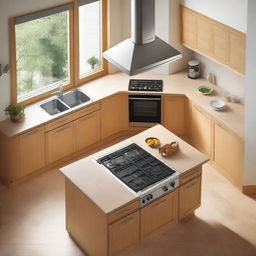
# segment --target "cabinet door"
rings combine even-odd
[[[118,94],[113,96],[112,96],[102,101],[101,106],[101,133],[102,139],[104,139],[114,134],[123,130],[127,130],[128,128],[128,98],[127,94]]]
[[[191,144],[197,148],[203,153],[210,157],[211,157],[212,136],[212,128],[211,117],[208,115],[197,106],[192,104],[190,122],[191,127],[190,132],[191,140]]]
[[[228,60],[229,52],[228,54],[229,48],[229,37],[227,29],[219,25],[215,24],[213,26],[213,55],[216,60],[222,62],[220,63],[228,64]]]
[[[31,173],[36,170],[41,168],[44,167],[45,163],[45,134],[44,127],[40,127],[35,129],[20,136],[20,143],[21,165],[21,176],[24,176]]]
[[[47,136],[47,163],[51,163],[60,159],[74,152],[74,127],[73,122],[67,124],[48,132],[46,136]]]
[[[140,239],[139,235],[140,233],[140,228],[139,224],[140,220],[139,217],[139,213],[138,211],[125,217],[109,226],[109,256],[112,256],[117,255],[122,251],[129,247],[133,246],[139,243]]]
[[[241,186],[243,181],[243,156],[244,152],[243,145],[243,140],[238,137],[228,130],[215,122],[215,135],[214,160],[218,166],[222,167],[217,169],[236,185]]]
[[[82,117],[75,121],[75,129],[76,147],[76,151],[82,150],[84,148],[90,145],[99,141],[100,139],[100,110]]]
[[[229,49],[229,63],[232,68],[241,73],[244,73],[245,71],[245,35],[242,33],[234,31],[233,31],[229,33],[230,48]]]
[[[193,214],[194,210],[200,206],[201,200],[201,176],[199,177],[194,179],[187,183],[183,185],[179,188],[179,218],[180,220],[192,214]]]
[[[175,222],[177,221],[178,213],[178,205],[177,190],[155,201],[141,209],[141,236],[142,238],[148,235],[154,231],[168,223]]]
[[[179,136],[185,136],[186,124],[185,126],[186,114],[186,98],[183,96],[164,96],[164,126],[172,132]]]
[[[181,7],[181,40],[183,43],[184,44],[190,47],[195,48],[196,46],[196,14],[192,11],[182,6]]]
[[[202,52],[210,56],[214,55],[213,54],[213,37],[212,24],[208,19],[201,16],[197,16],[197,48]]]

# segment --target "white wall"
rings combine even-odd
[[[256,82],[255,78],[256,62],[256,52],[255,48],[256,44],[256,36],[255,32],[256,24],[256,15],[255,17],[256,9],[256,0],[248,0],[248,15],[247,38],[247,43],[246,74],[246,80],[245,103],[245,166],[244,185],[256,185],[256,116],[255,112],[256,108]]]
[[[194,10],[212,18],[224,24],[232,27],[242,32],[246,33],[247,27],[247,0],[181,0],[181,3],[190,8]]]

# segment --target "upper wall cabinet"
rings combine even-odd
[[[215,61],[225,65],[242,74],[246,73],[245,72],[245,41],[246,37],[245,34],[225,25],[218,22],[192,10],[181,5],[181,40],[184,45],[189,48],[207,57],[209,57]]]

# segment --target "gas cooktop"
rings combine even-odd
[[[163,80],[148,80],[134,79],[130,79],[129,84],[129,85],[128,89],[131,91],[163,91]]]
[[[136,144],[134,143],[123,148],[105,156],[98,159],[97,162],[103,165],[117,177],[129,187],[136,192],[140,191],[153,184],[170,176],[176,172],[176,171],[169,167]]]

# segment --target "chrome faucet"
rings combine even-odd
[[[62,99],[63,97],[63,93],[64,89],[62,84],[60,84],[57,91],[56,90],[56,95],[58,99]]]

